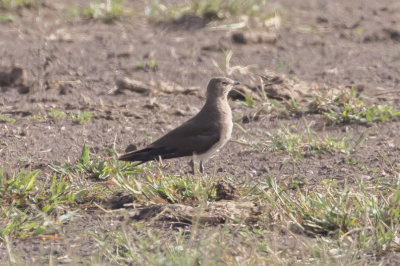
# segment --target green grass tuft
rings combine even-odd
[[[40,1],[34,0],[2,0],[0,3],[0,9],[9,10],[18,8],[23,7],[29,7],[39,2]]]
[[[379,122],[386,121],[395,117],[400,117],[400,110],[394,109],[391,105],[366,104],[360,97],[356,96],[354,86],[351,89],[332,99],[318,97],[314,99],[310,100],[309,109],[310,113],[322,113],[328,121],[335,124]]]
[[[0,115],[0,123],[12,123],[16,121],[14,118],[9,117],[2,115]]]
[[[91,178],[103,180],[113,178],[118,175],[131,175],[139,173],[143,171],[143,168],[136,167],[132,164],[125,162],[118,161],[114,158],[107,160],[103,160],[98,157],[91,158],[90,151],[84,144],[82,148],[81,154],[77,162],[73,163],[67,162],[60,166],[50,166],[51,169],[61,175],[78,174],[85,176],[87,178]],[[113,149],[111,152],[114,153]]]
[[[214,186],[214,178],[212,177],[193,178],[192,176],[183,176],[163,175],[161,172],[156,176],[147,175],[146,179],[142,180],[121,175],[117,175],[115,179],[118,184],[128,190],[137,197],[135,198],[150,201],[163,201],[173,203],[197,204],[201,201],[214,200],[216,199],[216,190]]]
[[[62,205],[67,204],[71,204],[85,195],[88,191],[82,190],[75,191],[67,184],[66,179],[58,177],[55,175],[49,179],[50,183],[44,185],[36,179],[41,171],[35,170],[25,174],[25,169],[18,172],[14,172],[9,178],[4,172],[4,168],[0,168],[0,203],[1,207],[0,214],[1,219],[0,224],[0,240],[4,237],[10,235],[15,235],[22,238],[39,235],[45,233],[54,226],[65,221],[70,218],[72,214],[65,216],[58,216],[56,210]]]
[[[92,1],[89,5],[82,7],[70,7],[66,9],[66,13],[67,17],[75,19],[91,20],[92,19],[97,20],[101,20],[107,23],[110,23],[125,16],[129,16],[131,14],[124,5],[125,0],[112,0],[108,2],[102,1]]]

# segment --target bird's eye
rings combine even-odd
[[[220,82],[224,85],[227,85],[229,83],[225,81]]]

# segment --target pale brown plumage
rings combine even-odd
[[[227,100],[227,96],[232,87],[240,83],[227,78],[214,78],[210,80],[207,89],[207,96],[206,103],[198,114],[180,126],[165,135],[145,148],[140,150],[129,152],[120,156],[118,159],[125,161],[136,161],[141,163],[159,158],[166,159],[195,155],[198,159],[199,163],[200,171],[203,172],[203,163],[208,159],[228,141],[231,135],[232,127],[232,117],[230,108]],[[193,164],[193,172],[195,166]]]

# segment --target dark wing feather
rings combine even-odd
[[[205,152],[216,143],[219,141],[220,137],[218,125],[214,123],[196,123],[193,118],[165,135],[144,149],[127,153],[119,157],[119,160],[130,161],[137,161],[144,162],[156,159],[160,156],[163,159],[167,159],[193,155],[193,153],[200,154]]]
[[[172,151],[167,151],[164,149],[144,148],[146,149],[141,149],[143,150],[129,152],[120,156],[118,159],[124,161],[135,161],[144,162],[155,159],[159,156],[163,157],[173,153]]]

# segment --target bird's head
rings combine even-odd
[[[217,98],[224,97],[226,98],[231,89],[236,85],[239,85],[240,83],[231,79],[223,77],[217,77],[219,78],[215,78],[211,79],[208,85],[207,90],[207,97],[208,99],[213,98]]]

